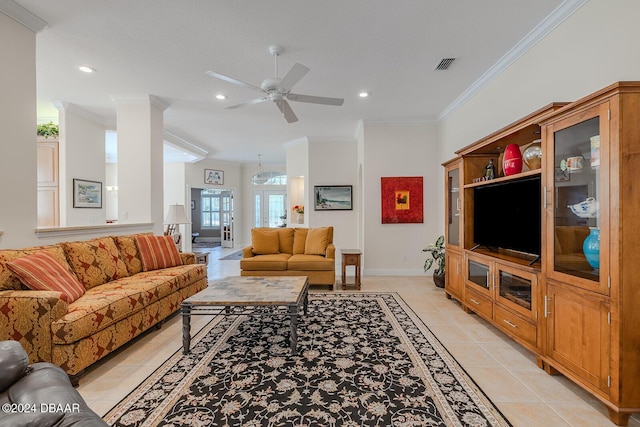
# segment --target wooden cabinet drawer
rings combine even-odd
[[[530,323],[522,317],[506,310],[497,305],[494,308],[494,315],[495,325],[500,329],[529,345],[535,348],[537,341],[537,327],[533,324]]]
[[[356,265],[358,264],[359,256],[360,255],[345,255],[344,260],[345,265]]]
[[[493,304],[491,300],[467,286],[465,290],[465,297],[464,295],[465,304],[469,310],[475,312],[488,320],[492,319],[493,308]]]

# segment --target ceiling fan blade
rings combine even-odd
[[[298,63],[296,63],[282,79],[278,85],[278,89],[286,92],[290,91],[292,87],[310,71],[310,68]]]
[[[291,108],[289,104],[286,100],[282,100],[277,102],[276,103],[281,112],[288,123],[292,123],[298,121],[298,119]]]
[[[320,104],[327,105],[340,106],[344,104],[344,99],[340,98],[335,98],[314,96],[291,93],[287,95],[287,99],[292,101],[301,102]]]
[[[225,107],[225,109],[236,109],[245,106],[260,103],[268,100],[268,97],[262,97],[264,98],[259,98],[233,105]]]
[[[208,71],[205,73],[212,77],[220,79],[236,85],[245,87],[259,91],[263,91],[262,90],[261,88],[256,86],[239,80],[219,73],[212,71]]]

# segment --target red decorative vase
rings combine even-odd
[[[504,153],[503,162],[503,168],[505,176],[507,176],[520,173],[522,170],[523,161],[522,160],[522,155],[519,146],[516,144],[509,144],[506,148]]]

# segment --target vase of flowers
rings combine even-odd
[[[444,236],[440,235],[436,241],[421,251],[430,253],[431,258],[427,258],[424,265],[424,272],[428,271],[435,263],[435,268],[433,272],[433,279],[436,286],[440,288],[443,288],[445,284],[445,255]]]
[[[297,213],[297,216],[298,224],[303,224],[304,222],[304,206],[300,205],[296,205],[293,207],[293,211]]]

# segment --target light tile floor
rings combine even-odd
[[[536,366],[535,359],[530,352],[522,348],[477,316],[464,313],[457,302],[445,298],[443,291],[435,287],[427,275],[418,277],[394,276],[366,276],[362,278],[362,291],[394,291],[400,294],[510,421],[515,426],[580,427],[613,426],[602,403],[562,376],[550,376]],[[103,416],[171,355],[181,348],[181,319],[178,314],[168,319],[160,330],[152,329],[88,369],[80,381],[79,391],[93,410]],[[210,249],[208,272],[210,279],[228,276],[239,275],[239,261],[222,261],[218,259],[236,250],[217,247]],[[193,316],[192,321],[192,335],[208,322],[209,316]],[[640,427],[640,417],[634,414],[628,425]],[[327,291],[329,287],[312,287],[312,291]]]

